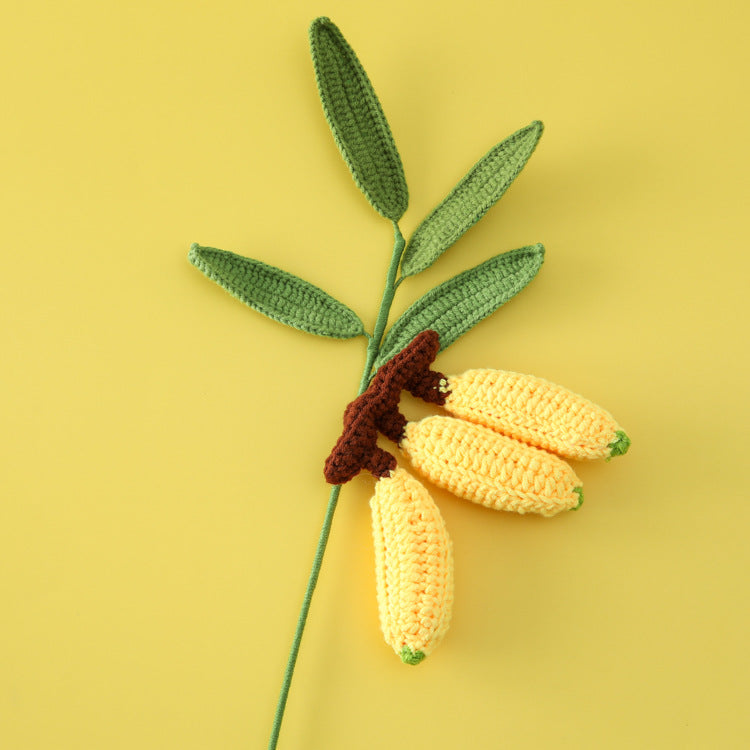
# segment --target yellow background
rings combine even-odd
[[[280,748],[744,748],[748,746],[748,345],[748,5],[740,0],[597,2],[285,2],[149,2],[16,3],[5,11],[3,43],[2,190],[2,436],[0,440],[0,746],[6,750],[264,748],[328,492],[320,472],[364,363],[364,340],[329,341],[284,328],[241,305],[187,264],[191,241],[256,256],[305,277],[356,309],[371,329],[390,250],[391,230],[358,193],[335,147],[319,106],[307,46],[307,25],[318,14],[330,15],[357,50],[380,96],[405,164],[412,200],[401,226],[407,235],[488,147],[538,117],[547,125],[537,153],[501,203],[436,265],[398,290],[395,313],[440,281],[503,250],[542,241],[548,254],[540,275],[519,297],[439,357],[436,367],[447,373],[481,366],[530,372],[584,394],[613,412],[634,440],[630,454],[611,463],[576,465],[587,492],[581,512],[548,519],[499,515],[433,490],[454,540],[457,590],[452,628],[442,646],[419,668],[404,667],[382,641],[377,620],[369,520],[370,478],[358,478],[343,492],[281,734]]]

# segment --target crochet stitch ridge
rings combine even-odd
[[[402,264],[402,271],[405,276],[416,274],[428,267],[433,262],[486,214],[489,209],[502,197],[523,168],[535,149],[543,132],[543,123],[537,120],[514,133],[488,151],[459,182],[439,205],[422,221],[413,234],[406,247]]]
[[[440,512],[425,487],[400,466],[388,476],[378,480],[370,503],[375,554],[376,586],[380,623],[385,640],[406,664],[416,664],[431,653],[446,633],[450,623],[453,598],[453,563],[452,544]]]
[[[398,221],[407,209],[409,197],[401,160],[388,123],[369,79],[356,54],[334,23],[326,17],[320,17],[312,23],[309,30],[310,45],[317,84],[323,109],[338,148],[357,185],[377,212],[393,221]]]
[[[318,287],[287,272],[258,260],[238,255],[228,251],[193,244],[187,257],[193,265],[243,303],[272,319],[294,328],[323,336],[337,338],[352,338],[363,334],[364,330],[361,320],[354,312]],[[294,310],[294,316],[285,312],[285,308]]]
[[[400,447],[416,469],[433,483],[457,496],[494,509],[551,516],[580,506],[581,497],[577,491],[582,484],[569,465],[555,455],[495,432],[487,427],[446,416],[431,416],[416,422],[408,423]]]
[[[448,378],[448,388],[444,408],[452,415],[482,425],[529,444],[571,459],[588,459],[607,458],[625,453],[630,441],[610,413],[582,396],[544,379],[515,372],[485,369],[475,369]]]
[[[376,367],[380,366],[398,351],[405,347],[417,332],[440,327],[440,351],[444,350],[469,329],[484,319],[523,290],[534,278],[543,264],[545,252],[543,245],[538,243],[499,254],[457,275],[432,289],[412,304],[394,323],[386,335],[382,345],[382,353],[375,362]]]

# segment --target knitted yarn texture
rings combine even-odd
[[[332,484],[341,484],[349,481],[364,468],[377,477],[389,476],[396,466],[396,458],[376,445],[378,432],[396,443],[401,442],[407,421],[397,408],[403,389],[431,403],[443,404],[444,398],[439,386],[446,381],[442,374],[430,370],[429,366],[436,356],[439,346],[439,338],[435,331],[425,331],[414,338],[411,343],[378,370],[367,390],[348,405],[344,413],[344,430],[325,463],[324,472],[327,481]]]
[[[581,396],[540,378],[512,372],[477,369],[448,379],[448,393],[443,406],[450,414],[490,428],[509,436],[568,458],[577,459],[609,458],[626,453],[630,441],[610,413]]]
[[[433,651],[448,630],[453,599],[453,564],[452,545],[444,522],[437,507],[425,487],[401,468],[397,468],[389,476],[378,479],[371,502],[378,606],[381,626],[385,640],[406,664],[417,664]]]
[[[494,509],[551,516],[563,511],[577,508],[583,500],[581,482],[568,464],[553,455],[494,432],[490,429],[451,417],[433,416],[407,425],[401,448],[417,470],[432,482],[457,496]]]
[[[248,306],[281,323],[314,334],[334,338],[345,339],[364,335],[364,327],[358,316],[349,308],[316,286],[292,274],[258,260],[241,256],[227,251],[201,246],[194,242],[187,258],[202,272]]]
[[[552,516],[566,510],[577,510],[583,502],[583,484],[563,458],[608,458],[626,452],[630,441],[609,413],[575,393],[536,377],[494,370],[471,370],[457,376],[446,376],[429,368],[441,347],[437,331],[428,330],[421,333],[377,371],[368,389],[345,409],[344,430],[325,464],[326,481],[337,484],[348,481],[365,468],[377,479],[372,501],[376,575],[381,626],[385,640],[409,664],[419,664],[444,636],[451,616],[445,610],[454,595],[439,595],[444,607],[436,609],[434,600],[424,601],[425,592],[442,592],[445,569],[441,567],[438,574],[424,561],[423,547],[442,550],[448,544],[447,532],[427,490],[398,466],[392,455],[375,444],[379,433],[396,443],[415,469],[432,483],[459,497],[496,510]],[[455,415],[436,415],[410,423],[398,409],[402,389]],[[413,520],[416,506],[430,518],[430,522]]]
[[[402,273],[406,276],[418,273],[430,265],[449,248],[500,199],[531,156],[543,132],[543,123],[536,121],[504,140],[482,157],[441,203],[428,215],[415,231],[406,248],[402,265]]]
[[[391,131],[370,81],[356,55],[339,30],[328,18],[319,18],[310,27],[310,45],[319,93],[324,112],[336,143],[358,186],[378,213],[397,222],[408,207],[408,192],[402,164]]]
[[[514,297],[530,283],[541,268],[544,258],[544,248],[540,243],[503,253],[461,273],[429,291],[408,308],[404,314],[395,322],[385,337],[375,366],[379,367],[407,345],[421,331],[432,329],[439,332],[440,351],[445,349],[478,323]]]

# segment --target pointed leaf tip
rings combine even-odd
[[[400,219],[408,205],[408,192],[402,163],[389,126],[371,83],[357,56],[336,25],[327,17],[321,16],[312,22],[309,29],[310,48],[320,97],[325,115],[337,145],[357,185],[370,203],[381,215],[394,221]]]
[[[543,123],[537,120],[513,134],[493,148],[479,160],[449,194],[419,225],[407,244],[401,268],[402,276],[411,276],[424,270],[431,265],[468,230],[503,196],[532,154],[543,132]]]
[[[291,327],[321,336],[342,339],[352,338],[364,334],[364,327],[356,313],[318,287],[292,274],[257,260],[214,248],[206,247],[193,243],[188,254],[188,259],[193,265],[243,303],[268,317]]]

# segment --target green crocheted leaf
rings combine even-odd
[[[475,325],[520,292],[535,276],[543,263],[544,249],[541,243],[500,254],[483,263],[460,274],[434,288],[418,300],[399,317],[386,335],[374,367],[375,371],[392,357],[403,349],[416,335],[425,330],[432,329],[438,332],[440,340],[440,351],[444,350]]]
[[[324,16],[312,22],[309,32],[311,51],[319,93],[325,115],[337,145],[354,178],[355,182],[371,204],[381,215],[394,221],[400,219],[408,205],[408,192],[401,160],[381,106],[369,79],[356,55],[334,23]]]
[[[498,144],[479,160],[443,201],[421,222],[408,242],[402,261],[401,273],[404,277],[414,275],[428,268],[494,205],[503,195],[531,156],[542,134],[543,124],[539,121],[535,121]]]
[[[260,261],[217,249],[193,244],[188,255],[189,261],[207,276],[245,304],[273,319],[292,327],[318,335],[341,339],[356,337],[364,333],[363,323],[352,310],[317,287],[289,273]]]

